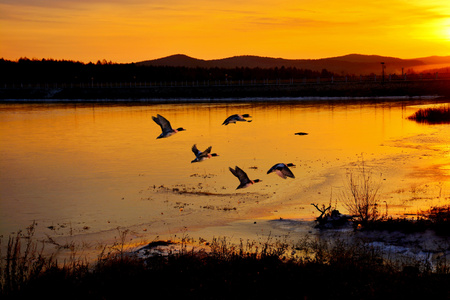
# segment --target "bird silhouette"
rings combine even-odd
[[[227,125],[230,123],[234,123],[234,124],[238,121],[249,122],[253,121],[244,119],[247,118],[252,117],[248,114],[242,114],[244,115],[234,114],[225,119],[225,121],[221,124],[223,125]]]
[[[290,163],[286,164],[282,163],[278,163],[273,166],[267,171],[267,174],[274,172],[282,178],[285,179],[288,177],[295,178],[294,174],[292,172],[289,168],[295,166],[294,164]]]
[[[195,143],[192,147],[192,150],[196,157],[195,159],[191,161],[191,163],[204,161],[205,160],[215,156],[219,156],[215,153],[211,153],[212,146],[209,147],[205,150],[203,152],[198,150],[198,149]]]
[[[236,189],[246,188],[254,184],[255,183],[261,182],[262,181],[258,179],[252,180],[250,180],[246,173],[243,170],[236,166],[235,169],[234,169],[230,167],[229,168],[232,174],[238,178],[240,182],[240,184]]]
[[[171,136],[176,133],[180,131],[185,131],[185,129],[181,127],[176,129],[172,129],[170,122],[162,116],[158,114],[157,115],[156,117],[152,116],[153,121],[157,124],[160,125],[162,132],[157,138],[157,139],[170,137]]]

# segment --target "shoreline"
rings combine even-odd
[[[158,86],[100,87],[96,86],[88,87],[75,87],[67,85],[40,87],[6,87],[0,88],[0,102],[132,102],[169,103],[222,102],[248,102],[281,100],[285,101],[314,100],[318,99],[329,100],[396,98],[400,97],[407,99],[421,97],[450,97],[450,80],[431,80],[429,81],[403,81],[381,82],[357,82],[313,83],[277,85],[204,85],[184,86],[162,85]]]
[[[441,99],[448,102],[448,97],[433,95],[424,95],[422,96],[384,96],[350,97],[322,97],[318,96],[304,97],[260,97],[238,98],[222,98],[218,99],[204,98],[172,98],[166,99],[162,98],[146,99],[136,99],[132,100],[128,99],[0,99],[0,104],[13,103],[22,103],[26,104],[43,103],[69,103],[111,103],[124,104],[128,103],[157,104],[189,104],[212,103],[287,103],[291,102],[328,101],[374,101],[372,100],[385,101],[414,100],[421,100],[428,99],[433,100]]]
[[[141,246],[156,240],[179,240],[186,238],[210,241],[215,238],[226,237],[228,242],[237,244],[241,240],[265,240],[269,238],[277,240],[300,240],[309,236],[315,236],[319,237],[326,232],[313,227],[318,213],[310,204],[312,198],[316,203],[330,203],[329,187],[335,187],[335,192],[337,191],[343,170],[347,169],[352,163],[348,162],[339,163],[315,174],[310,181],[305,182],[297,188],[291,189],[286,193],[268,194],[260,194],[259,203],[250,202],[250,198],[254,197],[253,193],[240,194],[239,204],[232,204],[239,209],[226,211],[217,209],[209,210],[188,206],[182,211],[174,210],[173,214],[165,213],[166,218],[158,219],[126,226],[119,226],[97,232],[87,232],[72,236],[66,235],[52,237],[58,244],[62,245],[74,243],[78,245],[86,244],[95,245],[99,243],[103,245],[114,245],[119,241],[120,232],[127,232],[127,246],[132,247]],[[396,171],[390,185],[386,186],[380,196],[387,199],[389,196],[406,197],[410,195],[406,191],[400,196],[391,187],[405,175]],[[189,195],[174,193],[167,196],[171,203],[193,203],[195,194]],[[402,208],[393,204],[388,214],[392,217],[402,217]],[[431,190],[435,185],[427,181],[414,179],[417,190],[424,186],[429,186]],[[195,204],[200,207],[206,206],[208,199],[196,199]],[[378,161],[372,166],[378,170],[383,165],[385,161]],[[221,198],[227,198],[228,194],[224,194]],[[418,157],[416,164],[422,161]],[[84,249],[89,253],[93,249]],[[331,230],[328,232],[341,232]],[[293,181],[291,185],[297,185]],[[296,199],[292,203],[291,199]]]

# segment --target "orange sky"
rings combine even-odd
[[[0,58],[15,60],[21,57],[77,60],[85,62],[103,60],[126,63],[158,58],[179,53],[202,59],[213,59],[241,55],[254,55],[295,59],[331,57],[353,53],[383,55],[404,58],[414,58],[435,55],[450,56],[450,0],[382,0],[378,1],[344,0],[337,1],[323,0],[253,0],[247,1],[225,0],[54,0],[0,0]]]

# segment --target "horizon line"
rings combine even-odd
[[[397,59],[406,60],[416,60],[428,58],[450,58],[450,55],[433,55],[411,58],[403,58],[394,56],[375,54],[368,54],[350,53],[342,55],[334,56],[330,56],[319,58],[287,58],[271,56],[265,56],[250,54],[246,54],[229,56],[220,58],[214,58],[210,59],[198,58],[187,54],[181,53],[176,53],[156,58],[146,59],[137,61],[121,62],[116,62],[112,60],[108,60],[104,58],[95,60],[95,61],[90,60],[89,62],[80,60],[64,58],[42,58],[22,56],[18,58],[14,59],[9,59],[4,57],[0,57],[0,61],[1,60],[16,62],[22,59],[34,60],[39,61],[45,60],[64,61],[80,62],[85,64],[103,62],[105,61],[109,63],[118,64],[129,64],[145,62],[159,60],[172,57],[178,56],[182,56],[197,60],[206,61],[212,61],[223,60],[232,58],[245,57],[252,57],[283,60],[292,61],[306,60],[313,61],[328,59],[341,58],[354,55],[356,56],[371,57],[376,57]]]

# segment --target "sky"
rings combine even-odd
[[[61,59],[85,62],[103,60],[121,63],[128,63],[159,58],[175,54],[182,54],[201,59],[217,59],[240,55],[252,55],[293,59],[313,59],[339,56],[353,53],[408,58],[417,58],[436,55],[443,56],[450,55],[450,0],[381,0],[377,1],[345,0],[336,1],[326,0],[209,0],[6,0],[0,0],[0,58],[14,60],[24,57],[32,59]]]

